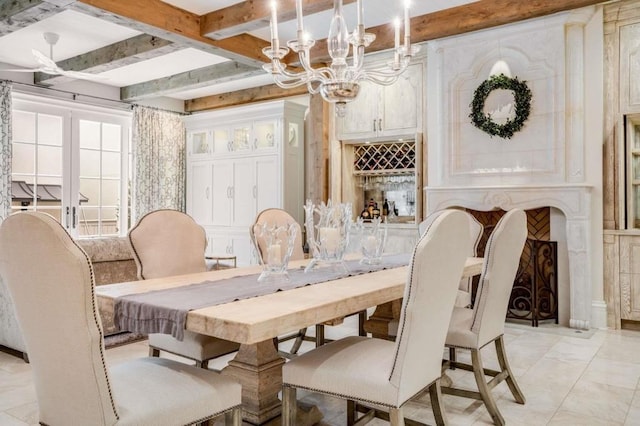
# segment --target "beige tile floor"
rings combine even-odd
[[[527,399],[525,406],[515,403],[504,383],[495,388],[493,392],[500,410],[509,425],[640,425],[640,332],[628,331],[594,331],[586,333],[559,327],[544,326],[538,329],[507,323],[505,338],[510,364]],[[0,352],[0,426],[37,425],[37,406],[30,366],[18,358]],[[493,424],[483,405],[475,401],[445,395],[444,402],[450,425],[478,425]],[[299,391],[299,398],[306,402],[318,405],[324,415],[323,426],[344,425],[346,405],[342,400]],[[138,342],[107,350],[108,362],[112,365],[134,357],[147,356],[146,342]],[[427,396],[410,403],[406,410],[407,417],[434,424]],[[456,386],[474,387],[472,374],[458,370],[449,372]],[[343,327],[327,327],[327,336],[334,337],[354,333],[354,323],[347,321]],[[483,349],[484,362],[491,368],[498,368],[495,353],[492,347]],[[212,368],[222,368],[228,358],[213,362]],[[370,425],[382,425],[387,423],[375,419]],[[468,360],[468,355],[461,352],[459,358]],[[311,349],[311,343],[305,343],[304,350]]]

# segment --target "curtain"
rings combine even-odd
[[[12,161],[12,84],[8,81],[0,80],[0,85],[0,223],[11,213],[11,183]]]
[[[135,106],[133,117],[133,130],[134,176],[132,196],[133,202],[133,213],[132,222],[134,223],[145,214],[151,211],[164,208],[185,211],[186,199],[186,132],[180,114],[155,109],[141,106]]]

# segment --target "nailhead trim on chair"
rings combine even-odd
[[[241,407],[241,405],[237,405],[227,409],[220,411],[216,413],[197,420],[193,422],[189,423],[183,426],[190,426],[199,424],[206,421],[210,420],[223,414],[233,410]]]
[[[389,377],[389,381],[393,377],[396,367],[398,359],[400,348],[402,341],[402,337],[405,325],[406,319],[406,315],[403,315],[402,318],[403,319],[402,323],[399,327],[399,331],[397,335],[397,342],[394,356],[394,360],[391,372]],[[413,282],[413,274],[414,270],[413,266],[415,261],[416,250],[414,249],[410,266],[411,266],[409,280],[409,286],[407,295],[407,299],[409,299],[411,295]],[[416,242],[416,247],[428,233],[433,224],[442,213],[443,212],[439,212],[438,217],[434,218],[431,222],[420,237],[417,243]]]
[[[102,366],[108,389],[111,406],[114,414],[117,420],[121,420],[120,419],[113,397],[105,360],[105,355],[103,350],[104,346],[104,341],[103,332],[97,308],[95,302],[96,302],[95,289],[95,278],[92,264],[86,252],[76,242],[76,241],[69,236],[72,242],[81,252],[84,256],[90,270],[91,290],[92,311],[94,320],[95,323],[100,332],[100,343],[99,347]],[[56,221],[65,232],[67,232],[61,224]]]

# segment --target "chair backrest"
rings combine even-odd
[[[504,332],[504,325],[507,308],[511,292],[519,265],[522,252],[527,235],[527,222],[526,213],[519,209],[514,209],[507,212],[500,220],[489,237],[485,248],[483,265],[475,302],[471,331],[478,334],[478,344],[481,346],[493,340]]]
[[[251,238],[261,259],[263,259],[267,249],[265,240],[256,235],[256,227],[266,223],[276,226],[282,226],[292,224],[296,227],[296,233],[293,251],[290,260],[300,260],[304,259],[301,228],[294,218],[290,214],[284,210],[275,208],[269,208],[271,209],[266,209],[259,213],[255,220],[254,224],[250,226],[250,232]]]
[[[92,267],[88,257],[54,218],[44,213],[22,212],[7,217],[0,228],[0,272],[10,291],[28,351],[35,383],[41,424],[54,425],[69,424],[71,414],[75,424],[96,425],[116,423],[118,416],[110,389],[108,372],[105,364],[101,322],[96,308]]]
[[[471,257],[476,257],[477,253],[478,245],[483,235],[484,227],[475,217],[467,212],[465,212],[467,217],[470,233],[471,239],[471,243],[468,254]],[[467,292],[471,291],[473,277],[462,278],[459,285],[459,289]]]
[[[147,279],[201,272],[206,271],[205,252],[207,243],[205,230],[199,225],[187,214],[174,210],[156,210],[144,215],[129,232],[128,236],[137,266],[139,279]]]
[[[459,282],[468,253],[470,237],[465,214],[458,210],[443,210],[430,216],[427,228],[415,247],[409,268],[410,272],[405,290],[396,342],[394,363],[389,380],[400,389],[401,404],[431,382],[440,376],[442,354]]]

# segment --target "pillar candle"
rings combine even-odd
[[[325,249],[328,255],[334,255],[339,248],[340,244],[340,233],[339,229],[335,228],[327,227],[323,227],[319,229],[319,239],[321,244]]]

